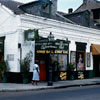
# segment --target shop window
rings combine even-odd
[[[62,71],[66,71],[67,69],[67,55],[62,54],[56,55],[58,54],[54,54],[53,56],[52,54],[52,58],[53,70],[55,71],[59,71],[57,70]]]

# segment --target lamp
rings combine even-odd
[[[52,72],[52,63],[51,50],[54,48],[50,48],[52,47],[53,43],[52,42],[54,41],[54,37],[51,31],[48,37],[48,41],[50,42],[50,46],[52,46],[49,48],[48,49],[50,50],[49,59],[49,73],[48,82],[48,86],[52,86],[53,85]]]
[[[54,41],[54,35],[52,33],[51,31],[48,37],[49,42],[50,41]]]

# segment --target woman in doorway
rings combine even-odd
[[[33,67],[33,74],[32,81],[32,85],[36,84],[36,86],[39,80],[39,72],[40,72],[38,64],[34,64]]]

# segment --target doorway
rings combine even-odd
[[[47,79],[47,71],[49,63],[48,60],[49,62],[48,57],[49,59],[48,55],[42,54],[36,54],[35,59],[36,60],[38,61],[38,64],[40,68],[40,81],[46,81]]]
[[[95,77],[100,77],[100,55],[94,55],[93,57],[93,61],[94,71]]]

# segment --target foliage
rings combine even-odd
[[[24,36],[25,40],[32,41],[36,40],[36,38],[37,40],[39,36],[38,31],[37,29],[32,29],[34,30],[30,29],[29,30],[25,30],[24,32]],[[30,33],[33,32],[34,32],[34,37],[33,38],[29,38],[29,40],[27,37],[29,32]]]
[[[21,62],[21,70],[23,78],[28,78],[30,67],[30,62],[31,64],[33,54],[31,50],[30,52],[26,54],[26,56]]]
[[[67,70],[70,71],[74,71],[75,69],[75,68],[74,64],[70,63],[67,65]]]
[[[0,64],[0,77],[2,78],[6,76],[6,71],[7,73],[10,69],[8,63],[8,61],[4,61],[4,59]]]

